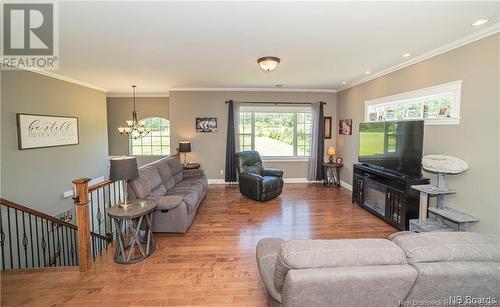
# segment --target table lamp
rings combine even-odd
[[[113,158],[110,161],[110,174],[109,178],[113,181],[121,181],[123,192],[124,201],[119,203],[119,207],[123,208],[127,208],[131,206],[127,201],[127,181],[139,177],[137,162],[136,157],[131,157],[121,156],[123,157]]]
[[[190,152],[191,152],[191,145],[189,141],[183,141],[179,143],[179,153],[184,153],[184,162],[183,164],[184,166],[187,165],[186,158],[187,153]]]
[[[329,157],[329,163],[333,163],[334,161],[334,157],[336,153],[335,147],[328,147],[327,152],[327,153]]]

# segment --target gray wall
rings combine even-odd
[[[107,145],[106,98],[103,92],[26,71],[1,71],[1,97],[2,101],[1,112],[1,157],[2,197],[12,200],[49,214],[55,214],[73,206],[72,199],[62,199],[63,192],[73,189],[71,180],[82,177],[94,178],[108,175],[107,162],[108,158]],[[22,150],[18,150],[16,123],[16,116],[18,112],[39,114],[77,116],[79,120],[79,133],[80,145]]]
[[[443,126],[426,126],[425,133],[424,154],[442,154],[460,157],[469,163],[469,169],[465,174],[450,176],[449,185],[457,190],[459,194],[450,197],[454,206],[478,217],[482,220],[471,228],[476,231],[500,233],[500,209],[499,192],[500,188],[499,175],[495,170],[500,170],[499,161],[500,152],[499,148],[500,130],[499,93],[500,33],[389,74],[338,93],[338,117],[353,119],[353,136],[339,135],[337,141],[338,155],[344,157],[345,165],[341,173],[341,179],[350,184],[352,183],[352,164],[357,162],[358,124],[364,120],[364,101],[462,79],[461,118],[459,125]],[[429,174],[424,174],[434,181],[436,176]]]
[[[129,142],[127,137],[119,134],[116,128],[126,125],[126,120],[132,119],[132,112],[133,108],[132,97],[107,97],[107,113],[108,131],[109,155],[129,155]],[[169,119],[169,97],[136,97],[136,109],[138,113],[139,119],[150,117],[161,117]],[[144,165],[160,158],[159,156],[143,156],[137,158],[139,165]],[[173,145],[172,150],[176,149]]]
[[[225,164],[225,151],[227,132],[227,106],[224,102],[228,100],[245,101],[326,101],[325,116],[334,116],[334,122],[337,118],[334,112],[337,108],[336,101],[336,93],[305,93],[283,92],[215,92],[211,91],[201,92],[170,92],[170,116],[172,131],[171,141],[174,147],[180,140],[190,140],[192,145],[192,151],[187,159],[201,163],[209,179],[223,179],[225,175],[220,175],[220,170],[224,170]],[[307,162],[265,162],[266,166],[283,168],[286,178],[307,178]],[[218,133],[195,133],[195,117],[218,117]],[[325,147],[334,145],[334,139],[325,140]]]

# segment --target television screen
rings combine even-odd
[[[421,164],[423,147],[424,121],[396,121],[393,122],[360,123],[360,130],[358,158],[359,162],[382,168],[386,170],[395,172],[415,177],[422,177],[422,169]]]

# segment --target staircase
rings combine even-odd
[[[88,186],[88,180],[76,180],[75,189],[77,193],[74,201],[77,208],[77,225],[63,221],[57,218],[7,199],[0,198],[0,270],[25,269],[55,267],[79,267],[81,271],[88,271],[91,262],[107,248],[109,244],[113,242],[115,230],[107,213],[107,209],[116,204],[123,194],[117,183],[107,180],[92,186]]]

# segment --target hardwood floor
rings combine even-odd
[[[350,192],[342,188],[327,188],[319,184],[285,184],[284,192],[279,198],[265,203],[258,203],[241,197],[236,186],[210,186],[206,199],[201,205],[193,223],[186,234],[155,234],[157,248],[153,255],[140,263],[129,265],[115,264],[112,259],[113,246],[94,264],[90,273],[81,273],[74,269],[54,269],[14,271],[1,273],[1,306],[21,305],[28,306],[73,306],[77,305],[122,306],[185,306],[194,305],[217,306],[267,306],[267,296],[257,270],[255,258],[255,246],[260,239],[266,237],[280,237],[286,239],[328,239],[378,237],[384,238],[397,230],[356,205],[352,205]]]

